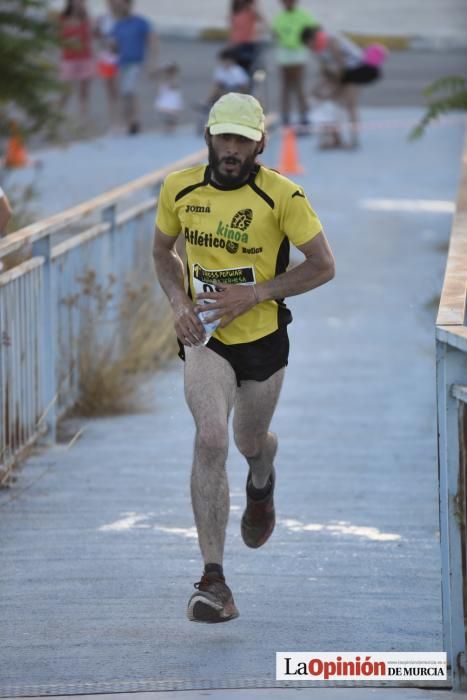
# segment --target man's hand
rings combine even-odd
[[[208,310],[210,315],[209,321],[213,321],[222,318],[219,327],[225,327],[233,320],[253,308],[259,301],[254,285],[229,284],[231,285],[216,284],[216,292],[209,293],[205,293],[198,295],[197,300],[210,300],[210,304],[200,304],[195,307],[196,312]]]
[[[201,344],[205,337],[205,333],[204,328],[196,313],[195,307],[188,297],[186,301],[178,301],[172,304],[172,308],[174,320],[174,326],[177,336],[182,343],[187,346],[196,346]]]

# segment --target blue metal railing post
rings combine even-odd
[[[57,395],[58,389],[56,375],[57,338],[56,331],[56,303],[55,272],[52,257],[52,241],[51,236],[46,236],[33,244],[33,257],[44,257],[44,264],[42,269],[43,281],[41,292],[42,324],[42,332],[40,336],[40,375],[43,411],[41,422],[46,428],[45,441],[52,443],[56,441],[57,407]]]
[[[109,230],[110,245],[111,251],[112,263],[115,259],[115,245],[116,231],[117,209],[117,204],[112,204],[102,210],[101,219],[103,223],[108,223],[110,227]]]
[[[461,462],[460,447],[462,436],[460,432],[460,415],[459,404],[452,392],[453,386],[457,384],[465,384],[467,375],[467,355],[437,339],[436,345],[437,380],[438,440],[439,475],[439,500],[442,604],[444,647],[447,653],[448,662],[451,666],[453,689],[458,690],[467,687],[466,648],[464,597],[463,548],[462,521],[465,516],[464,505],[459,502],[462,495],[459,491]]]

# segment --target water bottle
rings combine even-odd
[[[219,324],[221,319],[220,318],[213,321],[209,321],[211,314],[208,310],[198,312],[198,318],[202,321],[205,332],[205,339],[199,345],[206,345],[209,340]]]

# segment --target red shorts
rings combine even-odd
[[[118,68],[117,64],[113,63],[98,62],[97,67],[98,74],[101,78],[108,79],[116,76],[118,72]]]
[[[61,63],[61,79],[67,81],[79,81],[91,79],[95,74],[95,66],[94,61],[91,57],[90,59],[63,59]]]

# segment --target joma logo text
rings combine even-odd
[[[210,207],[208,206],[190,205],[186,205],[185,213],[210,213]]]

